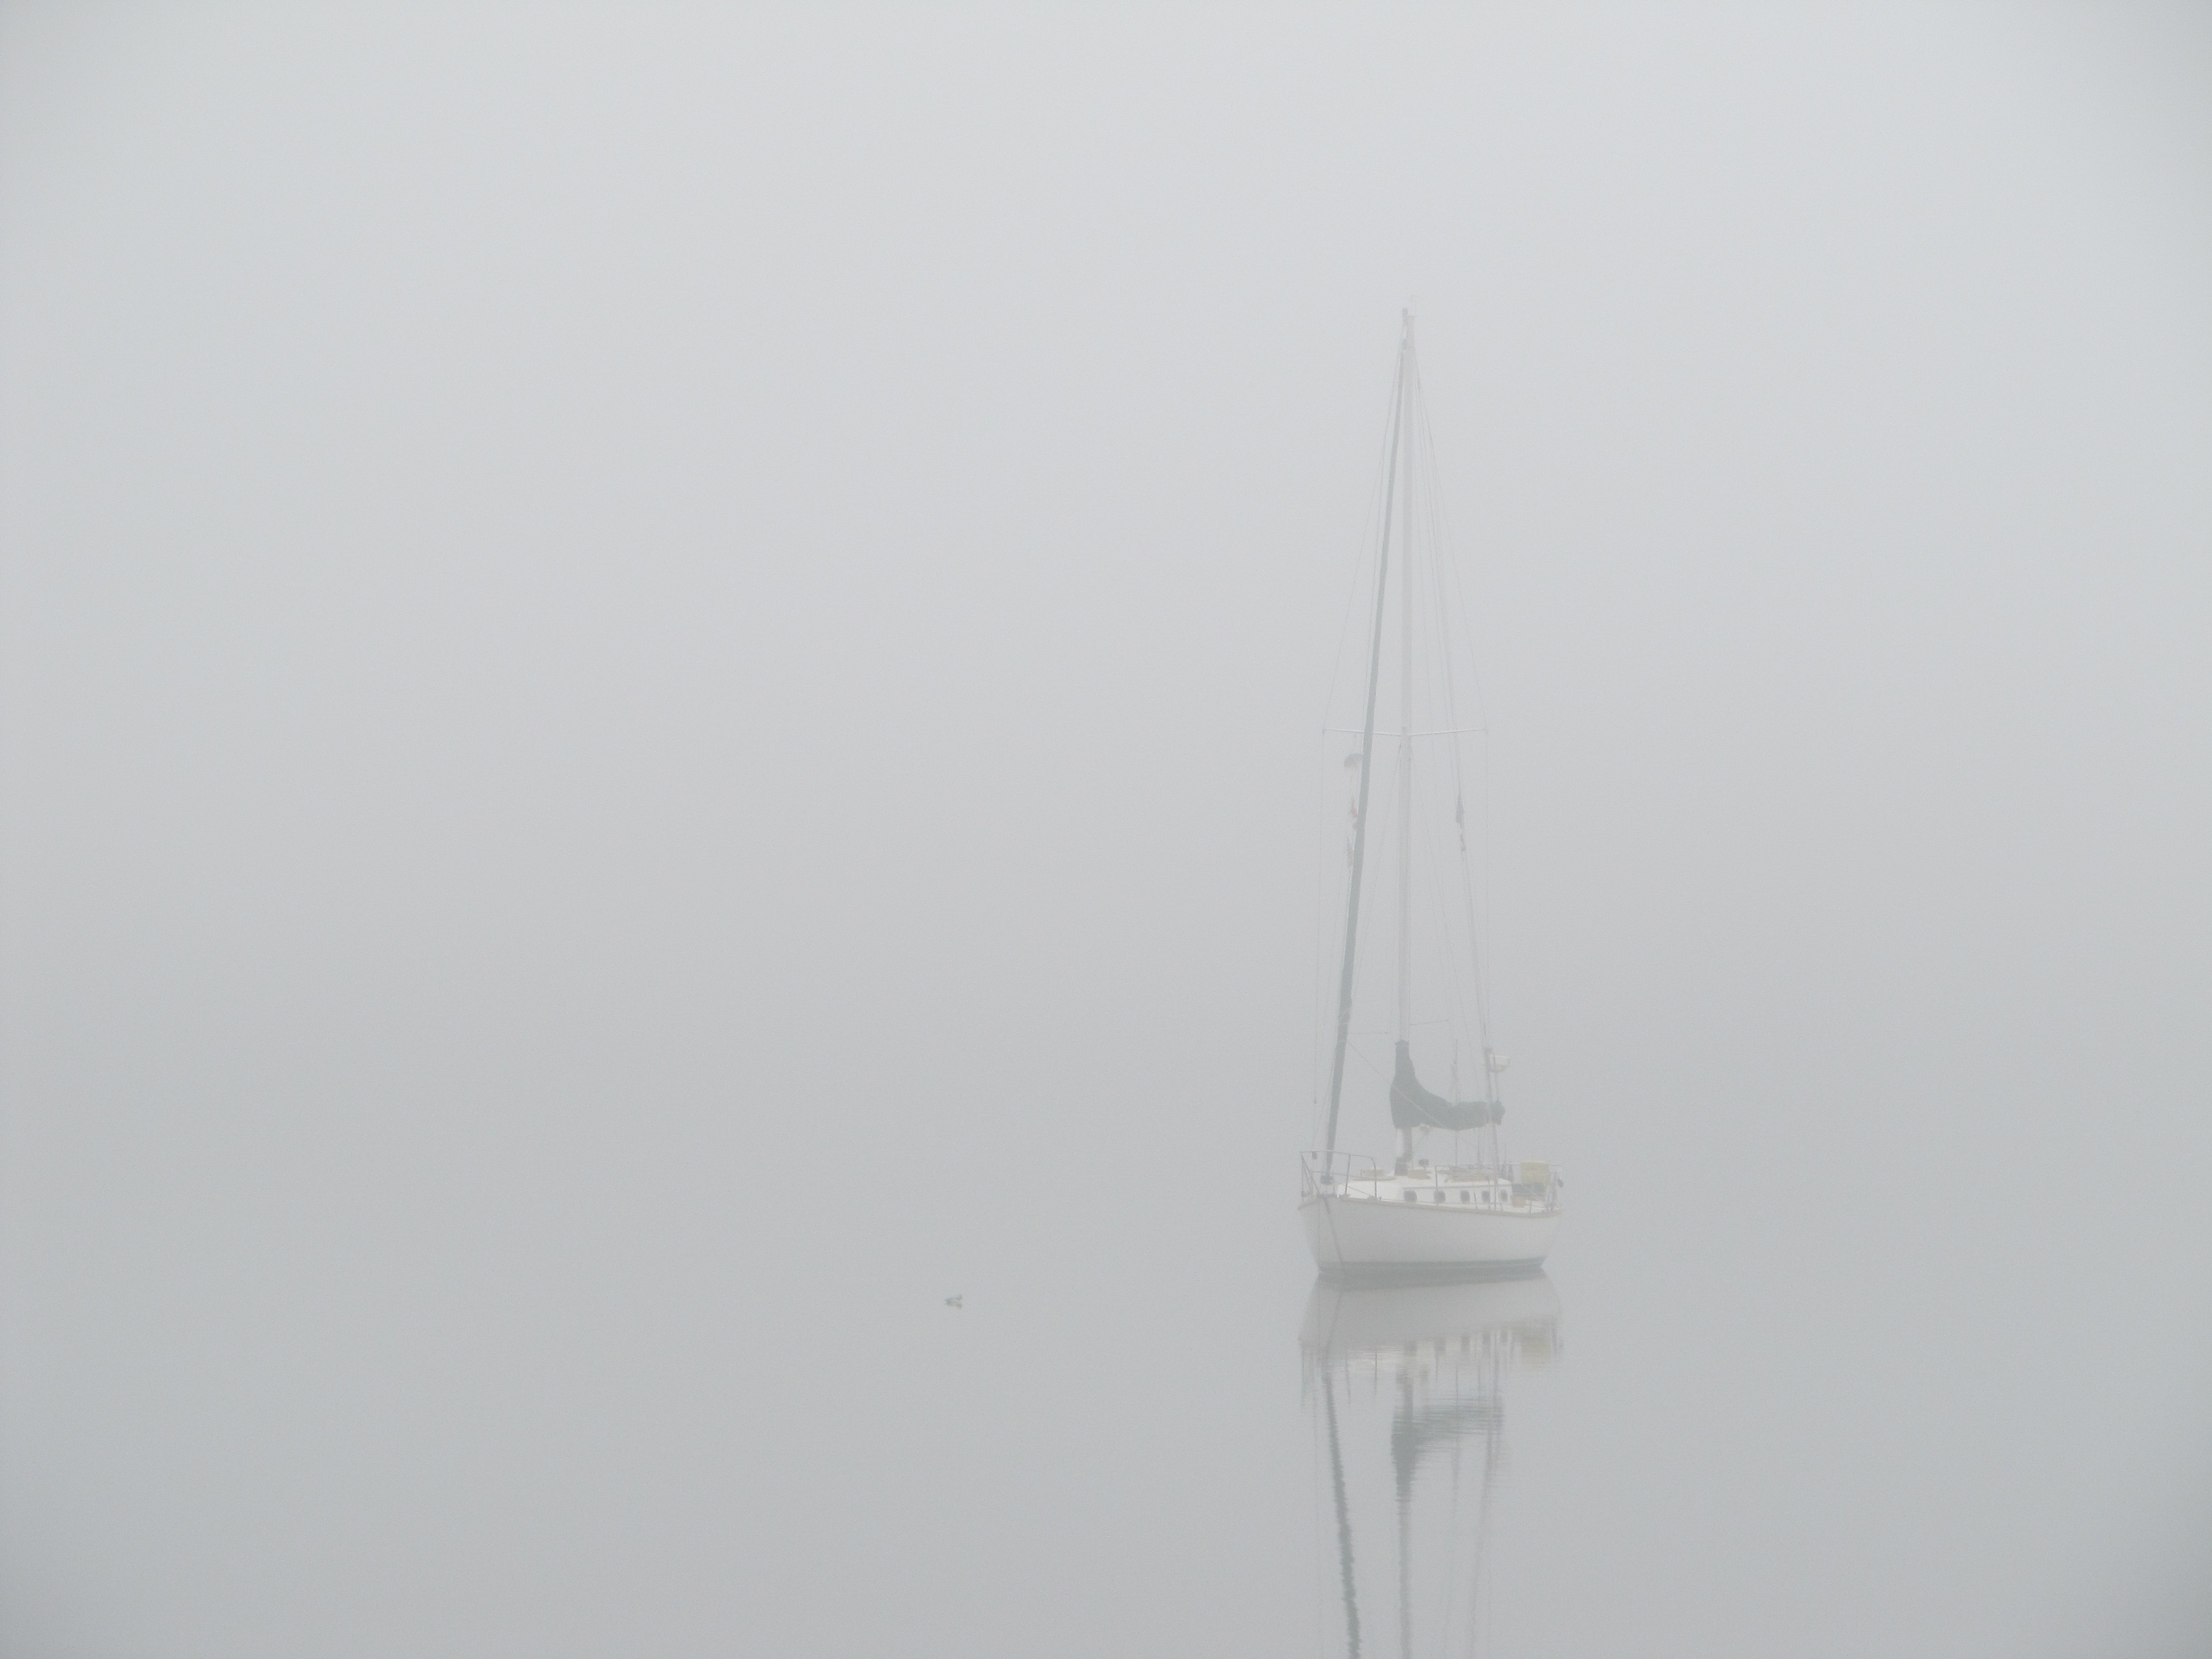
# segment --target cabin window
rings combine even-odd
[[[1437,1189],[1432,1195],[1432,1201],[1440,1202],[1444,1201],[1446,1194],[1440,1189]]]
[[[1412,1202],[1418,1202],[1418,1193],[1409,1189],[1404,1192],[1403,1196],[1406,1201]]]
[[[1463,1204],[1471,1200],[1472,1194],[1463,1190],[1459,1195],[1460,1200]]]

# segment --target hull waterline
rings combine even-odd
[[[1559,1218],[1558,1210],[1467,1209],[1332,1194],[1308,1197],[1300,1206],[1301,1219],[1317,1266],[1324,1277],[1337,1279],[1401,1280],[1527,1274],[1539,1270],[1550,1251]]]

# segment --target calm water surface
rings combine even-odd
[[[2205,1629],[2204,1329],[2193,1261],[2087,1261],[2034,1224],[2042,1205],[1979,1197],[1990,1235],[1930,1255],[1911,1170],[1729,1212],[1684,1164],[1669,1196],[1587,1170],[1547,1276],[1469,1287],[1337,1293],[1317,1285],[1297,1246],[1290,1194],[1123,1170],[1140,1206],[1073,1236],[1055,1194],[980,1210],[957,1279],[896,1236],[927,1226],[926,1194],[860,1221],[807,1262],[779,1261],[771,1237],[797,1211],[722,1204],[706,1175],[611,1217],[571,1196],[471,1218],[456,1205],[372,1239],[307,1205],[177,1236],[178,1278],[111,1280],[105,1306],[25,1308],[33,1337],[9,1356],[7,1651],[27,1654],[2193,1654]],[[110,1246],[120,1263],[161,1229],[157,1215]]]

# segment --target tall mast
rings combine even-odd
[[[1379,553],[1370,667],[1362,742],[1349,896],[1342,955],[1337,1025],[1323,1153],[1334,1152],[1352,1007],[1354,970],[1370,797],[1393,507],[1411,349],[1411,316],[1404,314],[1386,467],[1382,532]]]
[[[1412,1028],[1412,940],[1413,613],[1413,445],[1408,445],[1404,472],[1400,585],[1401,605],[1401,733],[1397,755],[1399,831],[1396,990],[1397,1007],[1396,1039],[1408,1042]],[[1405,356],[1407,402],[1412,399],[1415,374],[1411,317],[1407,315]],[[1408,1127],[1397,1131],[1397,1154],[1401,1169],[1412,1159],[1414,1133]]]

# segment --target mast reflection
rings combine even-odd
[[[1309,1404],[1313,1408],[1324,1477],[1325,1534],[1334,1540],[1334,1584],[1342,1618],[1330,1648],[1357,1659],[1366,1651],[1474,1654],[1485,1625],[1485,1568],[1498,1482],[1504,1466],[1504,1380],[1520,1368],[1547,1365],[1559,1350],[1559,1297],[1550,1279],[1540,1274],[1456,1284],[1351,1286],[1320,1280],[1309,1297],[1300,1337]],[[1387,1578],[1390,1593],[1379,1600],[1373,1592]]]

